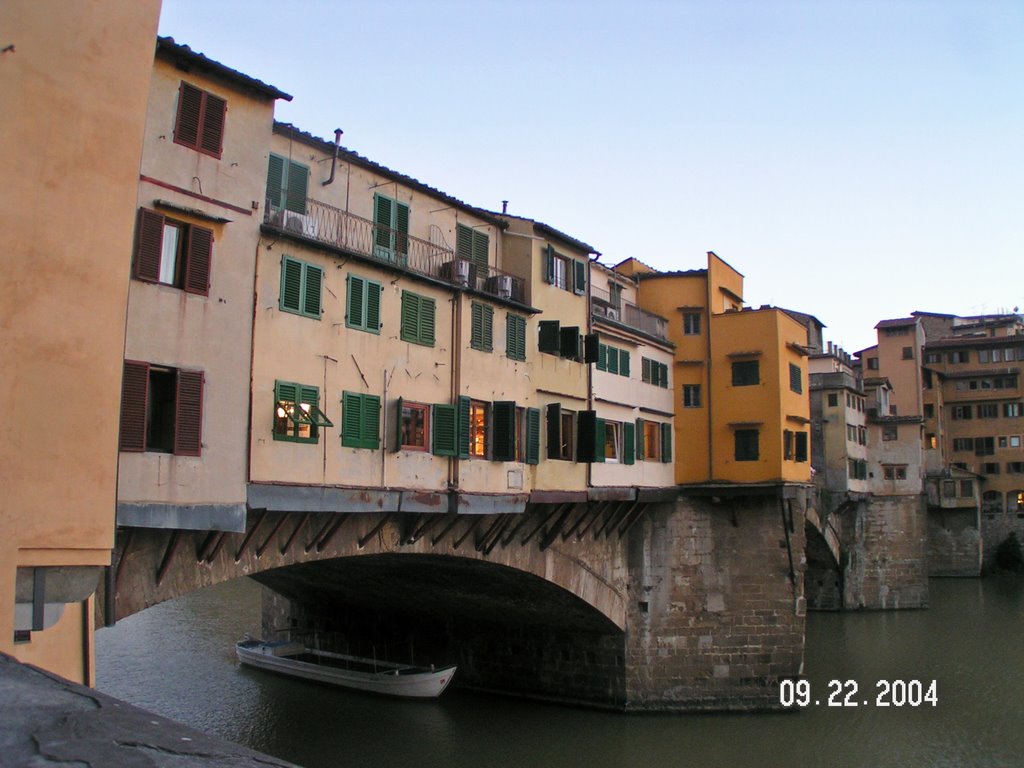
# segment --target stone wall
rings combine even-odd
[[[1011,532],[1015,532],[1019,541],[1024,545],[1024,513],[1013,511],[1002,511],[991,513],[983,513],[981,522],[982,556],[983,569],[987,572],[994,568],[996,551],[1000,544],[1008,537]]]
[[[969,577],[976,577],[980,574],[982,562],[982,546],[978,524],[978,511],[974,509],[963,509],[930,507],[927,514],[928,562],[928,572],[930,576]]]
[[[803,587],[804,517],[805,497],[786,502],[772,498],[687,499],[653,512],[631,532],[628,555],[629,583],[627,657],[628,710],[719,710],[768,709],[778,707],[778,680],[802,672],[805,614]]]
[[[888,609],[925,608],[928,604],[927,531],[926,509],[924,495],[874,496],[844,508],[841,531],[844,556],[844,608],[849,609]]]

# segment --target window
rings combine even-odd
[[[307,191],[309,167],[272,153],[269,158],[266,194],[268,207],[272,210],[281,209],[302,215],[307,213]],[[287,225],[287,217],[281,222]]]
[[[1021,436],[1016,435],[1014,436],[1009,436],[1009,448],[1021,448]]]
[[[617,463],[621,461],[622,453],[622,425],[619,421],[604,421],[604,462]]]
[[[1013,403],[1005,403],[1003,406],[1003,416],[1007,418],[1017,418],[1024,415],[1024,409],[1022,409],[1022,403],[1018,402]]]
[[[517,439],[521,425],[521,408],[517,409],[515,401],[496,401],[491,404],[491,437],[490,444],[491,458],[495,461],[510,462],[518,460]],[[471,419],[475,419],[475,413],[471,403]],[[484,411],[485,424],[483,432],[487,432],[485,406]],[[486,437],[484,449],[486,456],[487,444]],[[474,445],[471,437],[471,447]]]
[[[866,428],[862,425],[857,427],[858,435],[857,443],[861,445],[867,445],[867,432]]]
[[[755,429],[736,429],[734,433],[734,456],[736,461],[755,461],[759,459],[759,431]]]
[[[982,473],[988,475],[996,475],[1000,474],[1000,464],[997,462],[986,462],[982,464]]]
[[[942,486],[942,494],[944,498],[956,498],[956,481],[943,481]]]
[[[179,90],[179,96],[174,134],[174,142],[217,158],[221,156],[226,107],[225,100],[182,81]]]
[[[850,479],[861,480],[867,479],[867,463],[863,460],[856,460],[850,459],[848,462],[848,475]]]
[[[902,359],[907,360],[914,359],[914,351],[912,346],[906,346],[902,348]]]
[[[470,287],[476,288],[478,280],[486,279],[488,275],[489,253],[489,236],[485,232],[459,223],[456,228],[456,253],[458,258],[470,262]]]
[[[935,364],[941,362],[941,353],[930,352],[925,354],[925,362],[929,364]]]
[[[669,386],[668,377],[668,369],[667,365],[649,358],[644,357],[642,360],[642,381],[649,383],[665,388]]]
[[[978,351],[978,359],[979,363],[986,363],[990,362],[990,355],[989,350],[983,349]]]
[[[701,407],[701,386],[698,384],[684,384],[682,389],[683,395],[683,407],[696,408]]]
[[[683,331],[684,335],[699,335],[701,331],[701,314],[694,312],[688,312],[683,314]]]
[[[973,412],[972,411],[972,406],[968,405],[963,406],[953,406],[951,413],[953,420],[968,420],[972,419]]]
[[[977,416],[979,419],[990,418],[997,418],[999,415],[999,408],[998,404],[992,403],[985,403],[977,405]]]
[[[933,450],[937,449],[937,438],[936,434],[932,433],[925,433],[925,439],[924,444],[926,449]]]
[[[995,437],[976,437],[974,440],[974,448],[976,456],[983,456],[995,454]]]
[[[487,457],[487,427],[488,403],[471,399],[469,409],[469,457],[482,458]]]
[[[750,360],[748,361],[737,361],[732,363],[732,386],[746,386],[759,384],[759,360]]]
[[[668,423],[661,423],[639,418],[636,422],[637,450],[637,459],[667,463],[672,460],[672,425]],[[626,463],[630,463],[628,456]]]
[[[954,452],[973,451],[974,447],[974,439],[969,437],[967,438],[954,438],[952,442],[952,448]]]
[[[134,268],[134,275],[137,279],[182,288],[185,292],[208,296],[212,254],[213,232],[208,229],[169,219],[155,211],[143,208],[139,212]]]
[[[959,496],[963,498],[971,498],[974,494],[974,481],[969,479],[959,480]]]
[[[581,361],[583,356],[581,353],[582,339],[579,332],[579,327],[573,326],[571,327],[562,327],[559,331],[559,353],[562,358]]]
[[[934,404],[924,404],[923,409],[923,414],[925,418],[934,418]]]
[[[1006,472],[1009,474],[1024,474],[1024,461],[1018,461],[1016,462],[1007,462],[1006,467]]]
[[[549,459],[566,460],[573,460],[573,441],[575,424],[573,411],[562,409],[560,404],[552,403],[547,406],[546,411],[547,445],[547,454]]]
[[[491,352],[493,347],[493,307],[477,302],[471,302],[471,328],[470,347],[481,351]]]
[[[587,264],[585,261],[573,260],[558,254],[552,246],[548,245],[545,250],[545,281],[564,290],[571,290],[578,295],[583,295],[586,291]]]
[[[538,348],[540,352],[554,354],[560,354],[561,348],[560,322],[556,320],[552,321],[546,321],[542,320],[538,322]]]
[[[410,209],[408,205],[379,194],[374,194],[374,257],[388,261],[394,261],[403,266],[407,265],[408,257]]]
[[[399,450],[425,451],[429,449],[428,438],[430,431],[430,406],[425,404],[413,402],[406,402],[400,397],[398,403],[399,427]]]
[[[790,362],[789,367],[790,390],[796,393],[802,393],[802,371],[800,366]]]
[[[401,325],[400,338],[404,341],[421,345],[433,347],[435,340],[435,300],[412,292],[403,290],[401,297]]]
[[[969,362],[969,352],[966,350],[949,352],[947,356],[948,362],[953,364]]]
[[[334,426],[318,406],[319,392],[318,388],[293,382],[275,381],[273,439],[300,442],[317,442],[319,428]]]
[[[891,465],[887,464],[882,466],[883,470],[883,478],[886,480],[907,480],[907,465]]]
[[[827,395],[827,402],[829,407],[838,407],[838,395],[835,393],[831,393]]]
[[[200,456],[204,373],[159,366],[137,361],[125,361],[123,371],[119,449],[128,452],[154,451],[186,456]]]
[[[526,318],[509,313],[507,316],[506,327],[506,356],[510,359],[526,361]]]
[[[630,355],[629,351],[605,345],[599,343],[598,352],[597,369],[622,376],[629,377],[630,373]],[[642,368],[649,376],[649,367],[645,367],[644,361],[648,359],[642,358]]]
[[[378,396],[345,391],[342,398],[342,446],[354,448],[376,449],[380,448],[380,418],[381,402]]]
[[[808,432],[795,432],[795,461],[800,462],[806,462],[808,459]]]
[[[789,430],[783,430],[783,458],[786,460],[792,460],[794,451],[793,446],[793,432]]]
[[[347,278],[347,310],[345,318],[347,327],[378,334],[381,328],[380,315],[380,305],[383,288],[379,282],[366,279],[350,273]]]
[[[279,305],[281,311],[293,313],[317,319],[321,316],[322,277],[323,273],[321,268],[284,255],[281,264],[281,279]]]
[[[867,368],[870,370],[879,370],[879,361],[877,357],[867,357]]]
[[[883,441],[892,441],[898,439],[898,425],[883,425],[882,430],[882,437]]]

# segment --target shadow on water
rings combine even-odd
[[[237,666],[233,642],[246,633],[259,634],[259,586],[239,579],[150,609],[97,633],[97,673],[100,690],[199,728],[311,768],[348,763],[391,768],[553,766],[648,768],[658,765],[719,766],[903,766],[914,767],[1024,765],[1024,697],[1020,693],[1023,665],[1019,636],[1024,618],[1024,579],[988,579],[984,581],[932,580],[930,610],[893,613],[812,614],[808,621],[806,671],[816,705],[794,714],[627,716],[449,690],[441,700],[426,702],[401,701],[348,692]],[[875,707],[879,680],[936,681],[938,706]],[[827,707],[831,681],[857,683],[856,707]]]

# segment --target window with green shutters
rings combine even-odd
[[[577,412],[577,460],[583,462],[603,462],[605,458],[605,421],[597,416],[595,411],[590,410]]]
[[[526,408],[526,440],[525,463],[535,465],[539,463],[540,453],[540,410],[536,408]]]
[[[580,295],[584,294],[586,290],[587,262],[581,261],[573,261],[573,290],[575,294]]]
[[[435,324],[436,304],[434,299],[426,297],[407,291],[403,291],[401,297],[401,325],[400,338],[405,341],[426,346],[434,346],[435,338]]]
[[[379,194],[374,194],[374,255],[378,258],[390,261],[396,261],[403,265],[407,263],[410,208],[406,204]]]
[[[802,370],[800,366],[796,364],[790,363],[789,366],[790,388],[794,393],[802,393]]]
[[[661,462],[667,463],[672,461],[672,425],[669,423],[663,423],[660,425],[661,433]]]
[[[457,452],[457,411],[456,406],[447,404],[435,404],[432,408],[432,453],[441,456],[455,456]]]
[[[511,462],[516,460],[516,403],[512,401],[497,401],[492,403],[491,411],[492,415],[492,423],[491,458],[495,461]]]
[[[342,445],[346,447],[372,449],[380,448],[380,416],[381,402],[378,396],[345,391],[342,398]]]
[[[634,465],[636,458],[636,427],[634,422],[628,421],[622,423],[622,441],[623,445],[622,458],[622,463],[628,465]]]
[[[567,291],[571,290],[578,295],[583,295],[586,291],[587,270],[588,266],[586,261],[574,260],[557,253],[553,246],[547,245],[544,250],[544,277],[546,282]]]
[[[668,369],[667,365],[649,358],[644,357],[642,360],[642,381],[653,384],[662,388],[666,388],[669,386],[668,377]]]
[[[468,261],[472,264],[470,286],[476,287],[478,280],[486,279],[488,272],[489,235],[482,231],[459,223],[456,228],[456,253],[459,259]]]
[[[319,428],[334,426],[318,406],[319,388],[294,382],[275,381],[275,394],[273,439],[297,442],[318,442]]]
[[[358,276],[350,273],[347,278],[347,306],[345,318],[346,326],[352,328],[378,334],[381,327],[380,317],[382,288],[381,283]]]
[[[471,302],[471,348],[482,351],[491,352],[493,348],[493,307],[477,302]]]
[[[561,351],[561,345],[560,322],[557,320],[542,320],[538,322],[538,348],[540,352],[549,353],[559,355]]]
[[[606,371],[613,374],[630,377],[630,351],[602,344],[600,344],[598,349],[597,366],[598,370]]]
[[[283,311],[318,319],[321,315],[321,304],[323,272],[321,268],[284,255],[281,264],[281,278],[279,308]]]
[[[269,159],[266,195],[269,205],[277,210],[282,208],[300,214],[305,214],[307,207],[307,190],[309,171],[308,167],[272,153]]]
[[[507,316],[506,333],[506,356],[510,359],[526,361],[526,318],[509,313]]]

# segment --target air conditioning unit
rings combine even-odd
[[[489,278],[486,282],[486,290],[490,293],[504,299],[511,299],[512,295],[513,283],[512,277],[507,275],[499,275]]]
[[[283,211],[284,217],[284,228],[295,233],[309,237],[316,237],[318,233],[318,226],[316,221],[309,214],[302,214],[286,210]]]
[[[470,262],[463,260],[455,260],[442,264],[441,269],[441,276],[445,279],[457,285],[465,287],[469,285],[470,275]]]
[[[607,307],[604,312],[605,317],[610,320],[619,321],[620,319],[620,312],[619,308],[611,307]]]

